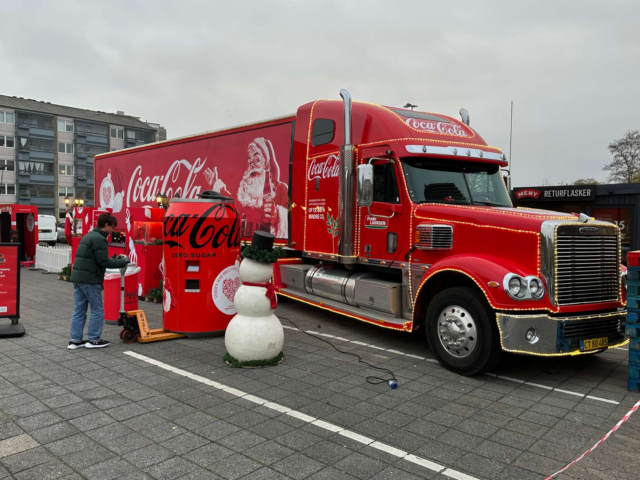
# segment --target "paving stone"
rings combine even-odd
[[[186,475],[199,468],[194,464],[184,459],[178,457],[174,457],[154,465],[146,469],[145,472],[150,474],[153,477],[159,480],[172,480]]]
[[[265,438],[250,432],[241,431],[225,437],[219,440],[218,443],[238,452],[242,452],[247,449],[259,444],[265,441]]]
[[[38,480],[45,479],[49,480],[58,479],[65,479],[74,480],[83,478],[78,475],[69,467],[60,461],[54,460],[17,473],[14,477],[18,480]]]
[[[12,422],[8,422],[1,425],[0,432],[0,441],[7,439],[11,437],[15,437],[23,434],[24,432],[16,423]]]
[[[47,411],[42,413],[23,418],[17,419],[16,422],[21,428],[28,432],[31,432],[54,424],[58,423],[64,419],[52,412]]]
[[[505,464],[510,464],[516,460],[523,451],[506,445],[487,440],[477,446],[473,451],[479,455],[496,460]]]
[[[115,420],[104,412],[96,412],[81,417],[75,418],[69,421],[76,428],[81,431],[86,431],[98,428],[109,424],[114,422]]]
[[[317,443],[323,439],[310,433],[298,430],[294,430],[276,438],[275,441],[279,443],[295,450],[300,451],[306,448]]]
[[[152,444],[123,454],[122,457],[128,462],[141,469],[149,467],[155,464],[163,462],[174,456],[174,453],[159,445],[155,444]]]
[[[235,454],[222,459],[209,467],[209,469],[220,476],[228,480],[235,480],[244,476],[262,467],[262,465],[247,457],[241,454]]]
[[[227,457],[234,455],[234,451],[220,445],[213,443],[203,446],[188,453],[183,457],[203,467],[208,467],[218,462]]]
[[[210,424],[196,430],[195,429],[195,433],[206,438],[210,440],[216,441],[241,430],[236,426],[224,421],[217,421]]]
[[[243,476],[243,480],[287,480],[291,478],[280,473],[265,467],[257,470],[244,477]]]
[[[272,468],[295,479],[304,479],[325,467],[325,465],[309,457],[300,453],[295,453],[271,465]]]
[[[355,452],[332,441],[324,440],[313,445],[302,451],[304,454],[314,459],[327,465],[332,465]]]
[[[79,433],[79,430],[67,422],[62,422],[31,432],[32,437],[41,444],[45,444]]]
[[[282,459],[294,453],[294,450],[288,448],[274,441],[267,441],[247,449],[242,453],[251,458],[264,465],[269,465]]]
[[[367,479],[372,477],[387,467],[385,463],[379,461],[359,453],[354,453],[338,462],[333,465],[334,467],[360,479]]]
[[[209,440],[190,432],[188,432],[172,438],[161,443],[161,445],[178,455],[183,455],[191,451],[210,443]]]
[[[18,436],[13,437],[0,441],[0,458],[7,457],[23,451],[35,448],[39,446],[38,442],[30,436],[26,434],[23,434]]]
[[[94,444],[78,452],[74,452],[58,457],[65,463],[77,471],[81,471],[97,464],[115,457],[115,454],[110,450],[100,445]]]
[[[332,467],[328,467],[320,471],[309,477],[307,477],[311,480],[353,480],[359,478],[349,474],[345,472]]]
[[[15,474],[21,471],[55,460],[55,457],[53,456],[42,447],[37,447],[7,456],[0,459],[0,463],[5,467],[8,472]]]
[[[133,472],[136,468],[121,458],[116,457],[91,466],[83,470],[82,473],[88,480],[111,480]]]
[[[500,430],[489,439],[492,441],[523,450],[527,449],[536,442],[536,438],[525,435],[519,433],[506,430]]]

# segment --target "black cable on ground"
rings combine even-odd
[[[292,320],[286,317],[278,316],[278,318],[286,320],[292,324],[299,331],[309,336],[322,341],[328,344],[341,354],[351,355],[356,357],[357,361],[377,370],[390,373],[391,379],[386,379],[381,377],[371,376],[367,376],[366,380],[368,384],[376,385],[384,383],[388,383],[392,389],[397,388],[398,382],[393,372],[387,368],[375,366],[363,360],[358,354],[350,352],[343,351],[337,348],[332,342],[307,332],[298,327]]]

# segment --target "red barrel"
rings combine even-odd
[[[105,322],[112,324],[117,324],[121,305],[121,275],[119,269],[107,269],[105,273],[104,288],[104,314]],[[129,265],[125,274],[124,291],[125,301],[124,303],[125,311],[138,310],[138,274],[139,268],[134,265]]]
[[[233,299],[239,284],[240,225],[232,199],[212,195],[213,198],[185,199],[173,199],[164,217],[163,234],[164,281],[163,286],[163,326],[166,330],[193,335],[224,331],[235,313]]]

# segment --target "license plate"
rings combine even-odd
[[[600,349],[608,347],[608,337],[593,339],[585,340],[581,340],[580,345],[580,351],[587,351]]]

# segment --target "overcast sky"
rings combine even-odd
[[[348,88],[354,99],[399,107],[410,101],[422,109],[456,116],[461,106],[470,112],[471,124],[490,145],[499,146],[508,154],[510,102],[514,101],[513,160],[513,186],[536,185],[585,177],[607,178],[601,168],[611,158],[606,146],[630,129],[639,129],[640,79],[640,1],[539,1],[322,1],[116,1],[2,1],[2,34],[0,38],[0,93],[78,107],[111,112],[119,110],[165,126],[171,138],[295,112],[298,106],[318,98],[339,98],[339,88]]]

